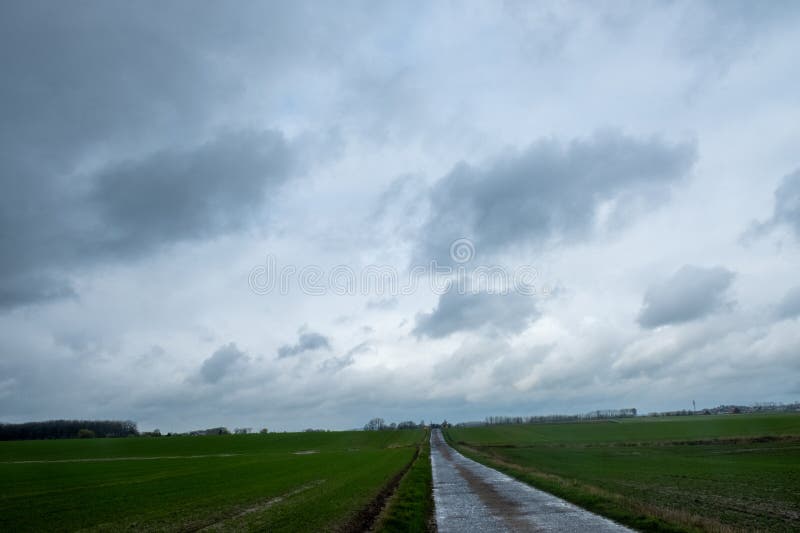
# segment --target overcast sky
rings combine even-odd
[[[550,414],[628,407],[649,411],[800,398],[800,2],[713,2],[115,2],[2,2],[0,16],[0,421],[69,418],[132,418],[144,429],[171,431],[217,426],[284,429],[361,427],[369,418],[465,421],[492,415]],[[517,281],[502,291],[480,280],[487,270]],[[398,283],[360,283],[390,275]]]

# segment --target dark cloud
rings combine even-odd
[[[15,148],[25,147],[25,155],[46,156],[40,163],[61,163],[94,148],[119,141],[134,141],[155,136],[162,140],[210,122],[220,108],[242,94],[246,80],[254,75],[253,64],[257,64],[259,76],[280,73],[283,78],[295,69],[329,61],[337,56],[336,45],[346,47],[352,32],[338,34],[341,26],[356,21],[322,17],[329,8],[317,5],[313,18],[302,1],[289,5],[243,4],[232,10],[215,2],[127,2],[113,0],[88,2],[76,7],[57,2],[4,2],[0,19],[0,63],[3,67],[4,81],[0,88],[0,109],[4,118],[0,127],[2,141],[12,140]]]
[[[706,268],[685,265],[664,282],[651,286],[645,294],[643,305],[638,317],[638,323],[645,328],[653,328],[664,325],[689,322],[703,317],[729,305],[725,298],[725,294],[735,276],[733,272],[721,267]]]
[[[799,316],[800,316],[800,286],[791,289],[786,293],[776,308],[776,315],[781,319],[793,318]]]
[[[531,321],[539,315],[532,297],[513,292],[506,294],[495,294],[465,291],[462,293],[452,288],[440,296],[437,307],[429,313],[418,314],[413,332],[417,337],[443,338],[455,332],[476,330],[488,325],[495,331],[510,333],[516,333],[525,329]]]
[[[774,203],[773,214],[768,220],[755,224],[746,237],[758,236],[770,230],[779,225],[787,227],[792,231],[797,239],[800,240],[800,169],[785,176],[776,190],[774,194]]]
[[[216,383],[226,376],[237,363],[247,360],[246,354],[238,349],[235,343],[230,343],[220,347],[207,359],[203,363],[200,369],[200,375],[205,382],[210,383]]]
[[[231,10],[214,2],[133,3],[110,0],[70,6],[57,2],[5,2],[0,13],[0,117],[0,292],[0,307],[7,308],[72,294],[69,278],[73,270],[125,253],[128,257],[170,242],[208,237],[238,228],[264,198],[265,190],[285,179],[289,154],[280,134],[273,132],[220,133],[240,129],[237,115],[248,84],[264,81],[262,98],[269,99],[293,73],[331,64],[337,56],[336,48],[360,32],[338,32],[337,25],[356,23],[344,17],[312,17],[301,3],[286,6],[250,4]],[[315,15],[322,15],[328,8],[316,6]]]
[[[9,2],[3,6],[0,29],[4,82],[0,88],[0,104],[4,118],[0,131],[3,141],[10,141],[15,148],[24,146],[23,156],[37,156],[36,165],[53,169],[100,145],[135,139],[155,126],[169,127],[204,116],[200,111],[218,81],[203,66],[202,56],[195,53],[179,32],[165,30],[158,17],[147,17],[148,8],[119,2],[94,2],[88,10],[51,2]]]
[[[245,227],[268,203],[271,194],[289,178],[293,157],[292,149],[280,133],[272,131],[255,132],[247,131],[224,134],[209,142],[190,149],[163,150],[140,159],[110,165],[97,173],[82,187],[65,190],[62,199],[57,198],[61,185],[56,179],[50,188],[43,180],[39,190],[25,181],[19,182],[1,171],[5,196],[0,202],[5,208],[0,215],[0,309],[75,295],[68,278],[70,271],[104,261],[136,257],[172,243],[209,238]]]
[[[593,227],[597,209],[602,203],[615,201],[610,218],[621,224],[631,206],[663,200],[671,184],[687,174],[696,157],[693,144],[670,144],[656,138],[642,140],[611,132],[601,132],[586,140],[575,140],[566,145],[554,140],[542,140],[521,152],[502,156],[481,166],[472,166],[462,162],[437,183],[431,194],[432,214],[422,230],[421,260],[434,258],[446,262],[450,242],[466,236],[475,242],[478,253],[501,250],[520,242],[576,241],[586,238]]]
[[[26,305],[77,296],[75,291],[67,281],[39,276],[24,275],[14,278],[5,278],[0,281],[0,310],[9,309]]]
[[[224,136],[191,150],[162,151],[143,160],[119,164],[105,171],[98,177],[96,187],[91,196],[106,230],[100,241],[102,246],[139,252],[159,244],[210,237],[241,228],[264,204],[268,192],[287,179],[290,163],[290,151],[282,135],[275,132],[239,132]]]
[[[278,358],[284,358],[294,356],[307,351],[321,350],[319,349],[330,350],[331,348],[328,337],[316,332],[301,332],[299,334],[297,343],[293,345],[283,345],[278,350]]]

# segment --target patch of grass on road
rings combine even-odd
[[[377,530],[383,533],[423,533],[432,530],[434,505],[432,493],[432,477],[429,440],[427,435],[421,447],[419,455],[401,482]]]
[[[796,531],[800,520],[800,415],[782,414],[778,415],[741,415],[668,418],[644,418],[618,421],[554,424],[509,425],[450,429],[447,436],[463,453],[586,508],[645,531]]]
[[[387,483],[411,461],[424,432],[408,429],[403,431],[272,434],[265,435],[0,442],[0,531],[143,530],[191,531],[203,528],[272,531],[333,530],[347,523],[374,500]]]

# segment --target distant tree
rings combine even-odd
[[[386,425],[384,419],[377,417],[372,419],[364,426],[364,430],[371,431],[375,431],[385,429]]]
[[[95,438],[95,432],[89,429],[83,428],[78,431],[77,436],[82,439]]]
[[[54,439],[76,438],[80,429],[87,429],[93,431],[96,437],[122,437],[138,435],[136,424],[130,421],[96,420],[48,420],[50,421],[31,422],[16,424],[0,424],[0,440],[21,440]]]
[[[259,433],[261,434],[265,434],[269,433],[268,428],[265,427],[261,429]]]

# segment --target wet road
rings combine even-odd
[[[495,470],[468,459],[452,448],[445,442],[439,429],[435,429],[431,436],[431,452],[436,520],[439,532],[499,532],[514,531],[571,532],[621,532],[630,530],[607,519],[580,508],[554,496],[531,487]]]

